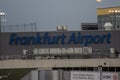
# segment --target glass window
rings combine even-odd
[[[115,71],[115,67],[109,67],[109,71],[113,72],[112,71],[114,72]]]
[[[120,71],[120,67],[116,67],[116,71],[119,72]]]
[[[102,67],[103,71],[108,71],[108,67],[103,67],[103,69]]]
[[[117,28],[119,28],[119,25],[117,25]]]

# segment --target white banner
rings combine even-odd
[[[102,75],[102,80],[118,80],[118,73],[114,73],[113,71],[113,73],[109,72],[104,72]]]
[[[75,71],[71,71],[71,80],[100,80],[100,73],[98,72],[83,72]]]

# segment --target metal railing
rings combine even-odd
[[[4,56],[0,56],[0,60],[9,60],[22,59],[90,59],[103,58],[120,58],[120,54],[110,54],[109,52],[107,53],[103,52],[105,53],[99,52],[100,53],[94,52],[91,54],[76,54],[62,55],[49,54],[37,55],[33,54],[19,55],[15,55],[7,56],[9,55]]]
[[[1,31],[4,32],[32,32],[37,31],[37,28],[36,23],[30,23],[28,24],[24,24],[10,25],[2,25],[1,27]]]

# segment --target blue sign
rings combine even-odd
[[[70,34],[72,35],[68,36],[67,36],[64,34],[59,35],[55,36],[49,36],[49,33],[47,32],[42,35],[39,34],[41,33],[36,33],[36,35],[32,36],[19,36],[15,33],[10,35],[9,44],[12,45],[39,45],[44,44],[42,45],[51,44],[63,44],[61,45],[70,44],[83,44],[84,46],[88,46],[90,44],[102,44],[107,43],[107,44],[111,43],[111,35],[110,33],[104,34],[100,35],[102,34],[92,35],[84,35],[79,32],[77,33],[74,32]]]

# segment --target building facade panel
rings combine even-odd
[[[120,47],[119,43],[120,37],[119,38],[120,31],[64,31],[66,32],[62,31],[64,32],[33,32],[17,33],[2,33],[1,36],[2,36],[1,40],[1,44],[2,48],[1,47],[2,52],[1,54],[2,56],[6,56],[15,55],[13,56],[19,55],[23,55],[23,50],[26,49],[30,51],[31,49],[31,51],[36,48],[38,49],[55,48],[77,48],[90,47],[94,50],[92,51],[109,51],[110,48],[115,48],[119,53],[120,51]]]
[[[113,7],[99,8],[97,9],[98,23],[98,29],[100,30],[104,30],[104,26],[106,22],[107,24],[109,21],[112,25],[112,30],[120,30],[120,6],[117,6]]]

